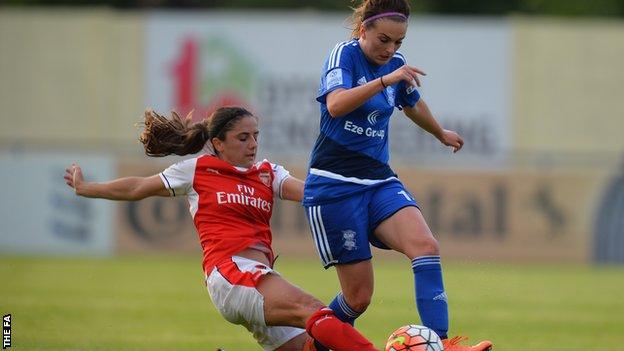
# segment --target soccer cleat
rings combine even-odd
[[[473,346],[469,346],[459,345],[463,341],[468,340],[468,338],[463,336],[457,336],[450,339],[443,339],[442,342],[444,347],[444,351],[488,351],[492,349],[492,343],[489,341],[482,341],[477,344]]]

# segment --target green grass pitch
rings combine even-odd
[[[213,307],[204,286],[199,257],[163,256],[143,256],[106,259],[80,259],[0,257],[0,313],[12,313],[12,350],[214,350],[221,348],[227,351],[260,350],[244,328],[226,323]],[[489,338],[494,342],[496,351],[523,351],[624,350],[624,267],[597,267],[554,265],[517,265],[507,264],[444,262],[445,280],[451,312],[451,334],[469,335],[474,340]],[[366,314],[358,320],[357,327],[380,348],[391,331],[404,324],[419,324],[413,300],[413,283],[409,265],[407,261],[376,260],[376,289],[372,304]],[[327,302],[339,291],[334,271],[323,271],[317,261],[280,258],[275,267],[288,279]]]

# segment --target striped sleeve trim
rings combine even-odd
[[[281,179],[278,186],[279,188],[279,198],[282,199],[283,199],[283,193],[282,191],[283,187],[283,183],[288,179],[292,177],[290,175]]]
[[[397,52],[392,56],[399,59],[404,63],[402,64],[407,64],[405,57],[401,53]]]
[[[165,175],[165,174],[161,172],[159,175],[160,175],[161,179],[168,190],[171,196],[176,196],[175,191],[171,186],[169,181]]]
[[[342,42],[338,44],[337,44],[332,51],[328,60],[328,64],[327,71],[329,71],[335,68],[340,66],[341,55],[343,50],[345,46],[347,46],[349,42]]]

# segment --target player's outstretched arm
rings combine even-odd
[[[328,111],[333,118],[341,117],[353,111],[363,104],[372,97],[389,86],[403,81],[410,85],[416,86],[420,86],[419,75],[425,75],[424,71],[412,66],[405,65],[384,76],[371,81],[365,84],[349,89],[339,88],[329,93],[326,98]]]
[[[281,192],[281,198],[285,200],[289,200],[294,201],[301,202],[303,198],[304,186],[304,182],[297,178],[290,176],[283,182]]]
[[[403,108],[404,114],[420,127],[434,136],[442,143],[453,148],[453,152],[457,152],[463,147],[464,142],[460,135],[454,131],[443,129],[438,123],[422,98],[418,100],[415,106],[411,107],[407,106]]]
[[[140,200],[152,196],[171,196],[158,175],[154,175],[149,177],[125,177],[102,183],[85,181],[80,166],[74,163],[66,170],[64,177],[66,184],[74,189],[76,194],[80,196],[92,198],[102,198],[112,200]]]

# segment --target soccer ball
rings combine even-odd
[[[391,334],[386,344],[385,351],[443,351],[443,345],[439,336],[432,330],[424,326],[418,325],[407,325],[399,328]]]

